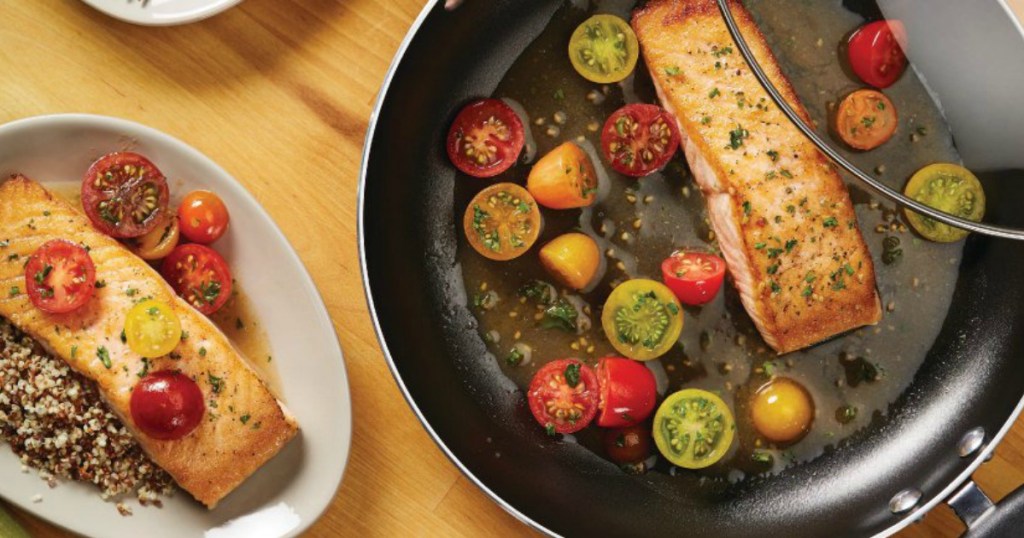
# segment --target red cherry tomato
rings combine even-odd
[[[848,54],[851,67],[855,74],[864,82],[878,88],[887,88],[897,81],[907,66],[907,59],[902,47],[906,42],[906,34],[903,24],[899,21],[887,21],[883,20],[869,23],[861,27],[851,35],[848,45]]]
[[[725,262],[717,256],[698,252],[676,251],[662,263],[663,281],[683,304],[692,305],[702,305],[708,303],[716,296],[722,285],[726,267]]]
[[[630,104],[619,109],[608,118],[602,131],[601,142],[604,157],[615,170],[627,176],[638,177],[647,175],[664,167],[677,151],[680,141],[680,135],[675,118],[667,111],[657,106],[648,104]]]
[[[601,411],[597,422],[600,427],[621,427],[633,425],[646,419],[654,409],[657,396],[655,379],[652,372],[640,363],[626,358],[608,357],[600,360],[597,367],[597,374],[600,391],[599,407]]]
[[[173,440],[180,439],[192,432],[202,421],[205,411],[203,395],[196,382],[187,376],[176,371],[163,370],[146,375],[133,389],[130,400],[130,411],[135,425],[145,434],[158,440]]]
[[[649,429],[642,425],[635,425],[624,428],[605,431],[603,437],[605,450],[611,460],[619,464],[637,464],[647,459],[650,455],[650,443],[651,435]]]
[[[128,152],[107,154],[92,164],[83,178],[81,193],[83,208],[95,227],[103,233],[116,238],[132,238],[141,236],[151,231],[162,222],[169,204],[169,192],[165,177],[155,165],[143,156]]]
[[[187,194],[178,209],[180,232],[191,241],[203,244],[209,244],[220,238],[227,229],[229,222],[229,214],[225,205],[217,195],[209,191],[199,190]]]
[[[598,382],[593,370],[576,359],[562,359],[548,363],[537,372],[532,380],[527,393],[530,409],[538,423],[547,429],[549,434],[558,433],[571,433],[584,429],[593,419],[598,409]]]
[[[495,99],[481,99],[466,105],[457,115],[449,132],[447,140],[447,151],[450,159],[457,168],[468,175],[480,178],[492,177],[506,171],[516,162],[525,143],[524,130],[522,123],[515,111],[501,100]]]
[[[161,273],[166,281],[173,287],[178,295],[203,314],[209,315],[220,309],[231,296],[233,284],[230,270],[225,260],[214,250],[206,246],[195,244],[178,245],[164,260],[161,267]]]
[[[66,240],[57,239],[46,242],[33,253],[25,265],[25,289],[30,300],[39,309],[49,313],[60,314],[71,312],[85,305],[94,294],[96,277],[95,266],[88,252],[81,246]]]

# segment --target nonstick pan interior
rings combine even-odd
[[[968,430],[981,425],[991,439],[1013,413],[1024,389],[1024,370],[1015,364],[1022,353],[1021,322],[1015,311],[1022,298],[1022,249],[1012,242],[973,237],[968,240],[951,312],[921,312],[946,318],[943,329],[911,386],[884,417],[820,458],[771,477],[709,483],[692,474],[627,476],[612,464],[576,444],[547,438],[534,424],[520,390],[503,378],[476,332],[455,258],[456,222],[453,195],[456,176],[443,151],[443,139],[454,112],[468,99],[490,93],[516,56],[540,33],[561,2],[497,0],[470,2],[451,13],[435,5],[411,41],[387,89],[370,136],[362,189],[361,228],[365,278],[385,351],[412,404],[440,444],[480,484],[519,516],[557,534],[739,536],[774,534],[785,536],[840,535],[862,536],[881,532],[917,514],[892,515],[888,499],[906,487],[923,491],[922,505],[939,495],[973,463],[956,455],[957,440]],[[1018,181],[998,177],[987,182],[991,222],[1020,226],[1024,220],[1013,202],[1024,198]]]

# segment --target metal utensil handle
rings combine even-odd
[[[769,79],[754,56],[747,43],[742,35],[728,6],[728,0],[717,0],[718,6],[729,32],[749,67],[775,103],[795,126],[823,153],[830,159],[879,194],[889,200],[935,220],[954,227],[990,236],[1024,241],[1024,230],[1005,227],[970,221],[930,207],[910,198],[880,182],[850,162],[819,136],[793,109]]]

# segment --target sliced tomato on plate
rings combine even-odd
[[[599,402],[600,414],[597,420],[598,426],[615,428],[633,425],[646,419],[654,409],[657,397],[655,377],[647,367],[633,360],[617,357],[607,357],[600,360],[597,367],[597,375],[600,388],[600,398]]]
[[[880,20],[866,24],[852,34],[848,43],[848,56],[852,70],[864,82],[878,88],[887,88],[897,81],[907,67],[908,61],[903,49],[906,42],[906,33],[903,24],[899,21]]]
[[[710,302],[718,294],[724,279],[726,264],[720,257],[710,254],[698,252],[676,251],[662,263],[662,270],[663,280],[666,285],[683,304],[698,306]]]
[[[604,126],[601,138],[601,146],[605,158],[615,170],[625,175],[636,177],[644,176],[659,170],[666,165],[676,152],[680,142],[680,136],[675,118],[667,111],[655,105],[645,104],[630,104],[619,109],[610,116]]]
[[[105,155],[91,165],[84,177],[81,191],[83,208],[95,227],[107,235],[117,238],[133,238],[147,234],[163,222],[169,201],[169,193],[166,178],[154,164],[139,154],[128,152],[118,152]]]
[[[209,315],[220,309],[230,298],[233,285],[230,269],[223,257],[211,248],[196,244],[186,244],[177,246],[162,262],[161,273],[166,281],[173,287],[178,295],[203,314]]]
[[[457,168],[468,175],[481,178],[493,177],[507,170],[517,161],[525,143],[524,129],[521,119],[510,106],[498,99],[481,99],[466,105],[457,115],[450,129],[447,140],[447,151],[450,159]]]
[[[535,374],[528,389],[527,397],[531,411],[539,424],[547,429],[549,434],[560,433],[573,433],[586,427],[592,421],[598,410],[598,381],[593,369],[576,359],[562,359],[549,362]]]
[[[66,240],[58,240],[47,241],[36,250],[28,260],[25,267],[25,284],[28,297],[37,308],[49,313],[60,314],[71,312],[85,305],[94,294],[96,278],[95,266],[88,252],[81,246]]]

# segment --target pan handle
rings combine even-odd
[[[1018,488],[998,503],[993,503],[989,498],[976,484],[973,480],[968,480],[961,488],[948,499],[947,503],[967,526],[967,530],[960,538],[1000,538],[1024,535],[1024,485]]]

